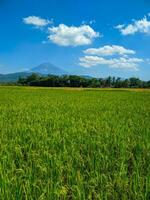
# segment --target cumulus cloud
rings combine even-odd
[[[90,55],[105,56],[120,55],[136,54],[135,53],[135,51],[128,49],[125,48],[121,46],[115,45],[110,45],[112,46],[106,45],[108,46],[104,46],[99,48],[90,48],[84,51],[84,53]]]
[[[110,68],[123,69],[129,70],[133,70],[137,71],[139,63],[143,62],[143,60],[139,58],[133,57],[131,58],[130,56],[135,54],[137,53],[133,50],[128,49],[122,46],[116,45],[108,45],[98,48],[90,48],[83,51],[85,55],[85,56],[80,58],[79,61],[79,63],[81,66],[89,68],[90,67],[100,65],[106,65],[110,67]],[[109,58],[106,58],[107,57]]]
[[[53,22],[52,18],[51,20],[44,19],[40,17],[36,16],[29,16],[25,18],[23,18],[23,22],[26,24],[31,25],[33,25],[37,27],[43,27],[49,24],[52,24]]]
[[[147,18],[147,17],[142,18],[144,19],[138,20],[134,20],[133,23],[126,25],[125,24],[121,25],[116,25],[118,26],[114,27],[120,31],[122,35],[133,35],[138,32],[140,33],[149,34],[150,34],[150,22]]]
[[[48,39],[52,42],[58,45],[63,46],[75,46],[88,45],[92,43],[93,39],[94,39],[101,36],[98,32],[96,32],[88,25],[82,25],[78,27],[74,26],[68,26],[64,24],[60,24],[59,26],[53,27],[48,28],[49,34]]]
[[[107,65],[111,68],[124,69],[128,70],[132,70],[137,71],[138,69],[138,64],[142,62],[143,62],[143,60],[138,58],[124,58],[126,57],[115,58],[107,59],[102,57],[96,56],[85,56],[80,58],[80,63],[79,63],[81,66],[89,68],[90,67],[100,65]]]

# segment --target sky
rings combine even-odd
[[[67,71],[89,73],[96,77],[102,77],[113,76],[125,78],[133,76],[146,80],[150,80],[150,0],[126,0],[124,1],[116,0],[45,0],[0,0],[0,73],[10,73],[20,71],[26,71],[42,63],[49,62]]]

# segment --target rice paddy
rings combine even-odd
[[[21,87],[0,87],[0,199],[30,200],[55,200],[59,199],[96,200],[102,199],[109,200],[134,199],[139,200],[150,199],[150,94],[149,90],[132,90],[70,89],[61,89]]]

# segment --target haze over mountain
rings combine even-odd
[[[77,68],[71,67],[66,70],[65,70],[60,67],[56,66],[53,64],[46,62],[41,64],[26,71],[16,72],[17,73],[0,74],[0,82],[14,82],[18,80],[20,76],[21,78],[26,77],[30,75],[32,74],[30,73],[37,73],[43,75],[49,75],[47,74],[56,75],[60,75],[58,76],[65,75],[76,75],[84,77],[89,77],[104,78],[108,76],[113,76],[118,77],[117,75],[117,71],[115,74],[115,71],[110,69],[109,73],[109,75],[107,70],[106,72],[106,67],[100,68],[97,66],[90,68],[87,67],[87,68],[80,66],[75,67]],[[138,77],[138,73],[137,75],[135,71],[134,76],[137,77]],[[128,77],[119,76],[122,78],[126,78]],[[130,77],[130,75],[127,76]]]
[[[44,63],[42,64],[38,65],[40,66],[35,67],[28,71],[30,72],[39,73],[45,75],[49,74],[58,75],[63,75],[69,73],[60,68],[50,63]]]
[[[70,70],[66,71],[61,68],[54,65],[50,63],[43,63],[39,65],[30,69],[30,70],[22,72],[11,73],[7,74],[0,74],[0,82],[14,82],[18,80],[21,76],[21,78],[26,77],[32,74],[33,73],[37,73],[43,75],[49,75],[47,74],[56,75],[60,75],[58,76],[65,75],[79,75],[83,76],[90,77],[90,73],[82,67],[80,67],[75,70]]]
[[[30,70],[22,72],[11,73],[7,74],[0,74],[0,82],[14,82],[18,80],[20,76],[21,77],[25,77],[31,74],[32,73],[37,73],[42,75],[46,75],[50,74],[55,75],[64,75],[69,73],[60,68],[50,63],[43,63],[35,67],[30,69]]]

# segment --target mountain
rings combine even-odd
[[[18,77],[22,77],[23,78],[28,76],[32,73],[26,72],[16,72],[18,73],[4,74],[0,74],[0,81],[1,83],[10,82],[15,82],[20,78]]]
[[[0,83],[11,82],[16,82],[20,77],[23,78],[28,76],[32,74],[33,73],[37,73],[42,75],[46,75],[50,74],[55,75],[76,75],[81,76],[85,78],[90,78],[94,77],[93,74],[89,73],[90,72],[86,69],[82,67],[77,67],[75,68],[77,69],[73,70],[66,71],[50,63],[43,63],[38,66],[33,68],[28,71],[24,72],[19,72],[8,74],[0,74]]]
[[[42,75],[46,75],[50,74],[55,75],[62,75],[69,74],[69,73],[58,67],[57,67],[54,65],[50,63],[43,63],[38,66],[33,68],[28,71],[24,72],[19,72],[8,74],[0,74],[0,81],[1,83],[10,82],[14,82],[18,80],[20,76],[22,78],[23,78],[28,76],[32,74],[33,73],[37,73]]]
[[[56,75],[62,75],[67,74],[69,73],[60,68],[50,63],[42,63],[44,64],[40,64],[39,66],[33,68],[28,72],[32,72],[41,74],[45,75],[49,74]]]

